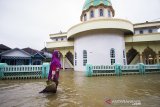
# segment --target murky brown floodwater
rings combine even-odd
[[[126,103],[115,103],[114,100],[120,100],[124,101],[125,100],[129,101],[136,100],[140,101],[140,103],[138,107],[160,107],[160,74],[149,74],[144,76],[138,75],[132,75],[119,77],[113,76],[97,77],[93,77],[89,78],[84,76],[85,75],[81,72],[75,72],[68,71],[64,72],[61,72],[60,77],[60,83],[58,88],[58,92],[55,94],[39,94],[40,91],[44,88],[46,84],[44,79],[42,80],[0,80],[0,107],[109,107],[107,106],[114,107],[120,107],[118,106],[125,107],[133,107],[132,104]],[[108,99],[112,99],[112,104],[107,103]],[[133,106],[136,107],[138,106]]]

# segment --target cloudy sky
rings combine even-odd
[[[22,48],[29,47],[40,50],[44,47],[45,42],[50,41],[49,36],[49,34],[56,33],[61,32],[59,31],[65,32],[71,27],[76,24],[80,23],[80,17],[83,5],[85,1],[86,0],[0,0],[0,44],[3,44],[8,46],[12,48],[19,47],[17,48]],[[111,0],[116,13],[116,18],[122,18],[130,20],[132,23],[136,23],[148,21],[154,21],[158,19],[160,20],[160,0]]]

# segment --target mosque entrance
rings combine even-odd
[[[156,64],[157,63],[156,54],[151,48],[147,47],[142,54],[143,59],[144,63],[145,64],[149,65],[150,64]]]
[[[127,53],[127,64],[130,64],[134,58],[135,58],[138,53],[137,50],[132,47]]]
[[[69,51],[68,53],[67,51],[66,57],[70,62],[73,66],[73,54]]]

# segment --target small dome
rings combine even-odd
[[[97,6],[102,4],[106,6],[112,6],[111,2],[109,1],[111,0],[86,0],[83,7],[83,11],[87,10],[88,9],[92,6]]]

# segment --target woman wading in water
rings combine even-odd
[[[61,68],[60,58],[60,54],[59,51],[55,50],[52,55],[52,59],[50,64],[50,68],[48,78],[49,79],[45,82],[47,83],[47,87],[42,91],[41,92],[41,93],[50,92],[56,93],[58,84],[59,83],[58,78],[59,80],[59,72]]]

